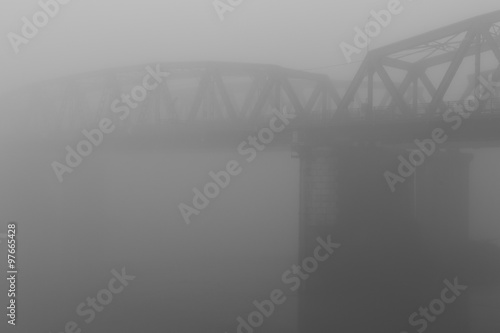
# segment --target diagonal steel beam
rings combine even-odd
[[[404,97],[411,83],[413,82],[416,75],[416,70],[409,70],[405,76],[405,77],[403,81],[400,85],[398,89],[399,93],[403,98],[404,100]],[[396,104],[393,99],[393,104],[392,102],[389,106],[389,112],[393,112],[396,105]]]
[[[236,121],[239,118],[230,97],[219,71],[216,71],[213,76],[215,83],[215,84],[222,99],[222,101],[227,111],[229,117],[232,121]]]
[[[320,95],[322,94],[320,93],[326,94],[326,89],[325,85],[319,82],[318,82],[315,87],[305,106],[305,115],[310,115],[312,112],[312,110],[317,103]],[[324,110],[324,104],[321,109]]]
[[[488,30],[484,31],[481,35],[485,38],[486,42],[494,54],[497,59],[497,60],[500,64],[500,50],[497,43],[492,36],[488,27]]]
[[[387,89],[391,95],[397,106],[402,113],[407,114],[409,113],[409,109],[407,104],[392,81],[390,77],[385,69],[382,64],[379,64],[376,69],[376,71]]]
[[[428,74],[424,71],[421,71],[418,75],[419,78],[423,85],[426,89],[431,97],[435,94],[437,90],[432,83],[427,75]],[[444,102],[442,100],[440,103],[440,108],[442,109],[446,109],[446,106]]]
[[[271,94],[271,92],[274,87],[276,83],[276,79],[274,75],[273,76],[269,76],[264,84],[264,86],[250,115],[249,114],[250,119],[255,120],[259,117],[262,112],[264,107],[269,99]]]
[[[299,116],[304,116],[305,114],[304,108],[302,104],[297,96],[296,92],[293,90],[289,81],[286,77],[282,76],[279,81],[280,82],[282,87],[289,99],[293,106],[295,110],[295,114]]]
[[[211,74],[207,71],[205,71],[202,75],[199,82],[194,100],[189,114],[189,118],[190,120],[194,120],[199,112],[204,98],[205,97],[209,87],[211,79]]]
[[[465,56],[468,49],[469,49],[477,34],[478,33],[470,29],[465,37],[456,53],[454,59],[451,63],[440,84],[432,98],[432,100],[427,111],[429,115],[435,113],[440,102],[443,101],[443,98],[451,83],[453,78],[455,75]]]
[[[342,100],[334,84],[330,79],[326,78],[324,78],[325,89],[324,93],[324,95],[327,99],[329,95],[337,107],[341,102]],[[326,106],[326,102],[324,106],[325,108]]]
[[[246,95],[244,99],[243,105],[241,111],[241,117],[245,119],[248,115],[250,111],[251,104],[257,97],[257,93],[261,87],[265,84],[265,77],[262,73],[258,73],[256,74],[255,74],[249,90]]]
[[[353,102],[354,96],[358,90],[365,77],[367,76],[369,68],[371,67],[371,56],[368,55],[362,63],[354,78],[343,97],[341,102],[338,106],[337,111],[335,114],[336,117],[340,117],[347,116],[348,112],[349,105]]]

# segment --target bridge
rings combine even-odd
[[[351,235],[359,231],[361,236],[350,239],[361,243],[370,238],[370,226],[360,221],[373,221],[389,230],[400,221],[417,220],[425,246],[435,254],[440,265],[468,240],[468,173],[472,155],[461,152],[458,148],[497,146],[500,138],[500,96],[497,84],[500,80],[500,10],[470,19],[370,51],[350,82],[332,79],[325,75],[290,69],[274,65],[208,62],[159,64],[160,71],[169,73],[164,82],[154,89],[122,120],[112,106],[123,101],[123,94],[137,94],[149,67],[155,68],[156,64],[110,69],[65,77],[35,84],[9,95],[2,131],[20,137],[28,134],[37,140],[81,136],[80,130],[95,128],[101,119],[108,118],[120,129],[116,136],[130,143],[144,137],[151,145],[178,146],[187,142],[199,148],[208,143],[235,145],[235,141],[266,127],[275,110],[296,116],[281,139],[284,144],[292,144],[301,163],[300,224],[300,258],[308,256],[317,236],[329,234]],[[378,303],[376,299],[365,300],[363,307],[352,299],[365,297],[366,288],[337,287],[336,283],[351,281],[352,276],[337,274],[340,270],[347,271],[346,261],[356,255],[348,252],[339,263],[325,270],[307,282],[300,295],[299,327],[304,332],[314,332],[346,322],[347,314],[358,313],[368,318]],[[396,174],[402,163],[399,157],[418,150],[412,140],[430,138],[434,129],[447,125],[448,143],[433,150],[432,156],[422,156],[426,160],[396,184],[396,191],[391,191],[383,175],[389,170]],[[427,331],[434,332],[446,330],[467,333],[471,332],[466,320],[470,305],[464,297],[454,306],[454,320],[441,320]],[[459,129],[453,130],[446,121],[447,116],[464,118]],[[335,313],[324,314],[323,308],[336,309]]]
[[[370,51],[362,63],[357,73],[346,88],[346,82],[332,80],[325,75],[289,69],[274,65],[208,62],[188,63],[162,63],[161,70],[171,73],[165,82],[149,93],[127,119],[120,121],[112,111],[112,103],[141,83],[148,65],[154,68],[156,64],[111,69],[75,75],[31,85],[28,89],[8,95],[10,114],[5,126],[18,125],[25,129],[29,123],[32,130],[47,134],[56,132],[78,130],[93,125],[101,118],[108,117],[130,132],[143,127],[168,127],[192,135],[198,131],[212,127],[214,132],[248,130],[266,123],[274,107],[298,115],[291,128],[326,127],[325,132],[354,131],[361,135],[369,130],[366,126],[380,129],[378,134],[386,133],[389,125],[399,136],[408,133],[408,129],[441,118],[444,111],[464,103],[473,88],[485,85],[478,78],[495,72],[494,80],[500,81],[499,68],[491,65],[500,58],[500,32],[498,24],[500,12],[493,12]],[[500,112],[498,95],[482,102],[470,123],[481,128],[476,135],[469,134],[468,139],[483,139],[498,135],[496,129]],[[473,73],[475,81],[459,88],[464,92],[458,99],[446,94],[460,82],[458,72]]]

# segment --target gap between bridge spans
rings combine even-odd
[[[199,215],[201,210],[205,209],[209,204],[211,199],[215,199],[220,193],[222,189],[226,188],[229,184],[232,176],[240,174],[243,170],[239,162],[234,159],[226,163],[226,168],[216,173],[210,170],[209,175],[213,182],[207,182],[203,188],[203,193],[195,187],[193,189],[194,195],[192,202],[194,208],[184,203],[180,203],[178,206],[185,223],[190,224],[191,222],[190,217],[193,215]],[[237,150],[240,156],[247,156],[246,161],[251,163],[256,157],[258,151],[262,151],[274,140],[274,136],[284,130],[297,115],[286,112],[287,108],[285,107],[283,113],[274,108],[273,115],[269,122],[269,126],[260,130],[256,136],[250,136],[244,141],[238,145]],[[281,126],[277,126],[276,121],[281,121]]]
[[[23,24],[21,30],[21,36],[13,32],[7,33],[7,37],[16,55],[20,52],[19,47],[22,44],[27,44],[38,35],[40,29],[46,26],[52,18],[53,19],[60,11],[60,5],[67,5],[72,0],[39,0],[38,4],[41,9],[34,14],[31,22],[25,15],[21,19]]]
[[[390,171],[385,171],[383,175],[391,191],[395,193],[395,185],[398,183],[404,183],[407,178],[413,175],[417,168],[424,163],[426,159],[435,153],[437,146],[445,143],[449,138],[444,129],[437,127],[431,133],[431,137],[423,140],[414,139],[414,142],[417,148],[412,150],[407,159],[400,155],[398,156],[399,164],[397,169],[398,175]],[[499,96],[497,89],[500,89],[500,82],[493,82],[491,73],[486,81],[485,77],[479,76],[479,85],[475,87],[473,93],[464,100],[463,104],[453,108],[449,108],[442,114],[443,121],[447,124],[451,124],[451,128],[455,131],[459,129],[463,123],[463,119],[468,119],[472,113],[478,110],[481,103],[491,98]]]
[[[88,131],[84,129],[81,133],[89,140],[80,140],[76,146],[76,150],[67,145],[65,148],[67,152],[65,160],[67,165],[61,163],[57,161],[52,161],[51,166],[61,184],[64,173],[72,173],[74,169],[82,163],[83,159],[91,154],[94,146],[97,147],[103,142],[104,134],[112,133],[116,128],[111,119],[107,118],[103,118],[99,121],[98,128]],[[122,94],[120,99],[115,99],[110,106],[113,113],[122,113],[119,120],[125,120],[130,114],[130,109],[136,109],[140,103],[146,99],[149,93],[158,88],[171,73],[161,71],[161,64],[157,64],[155,69],[152,69],[150,65],[146,67],[147,74],[143,78],[142,85],[137,85],[131,89],[130,94]],[[154,83],[149,82],[152,78]]]

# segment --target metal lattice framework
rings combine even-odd
[[[119,119],[118,114],[112,111],[113,102],[123,100],[123,94],[130,94],[132,90],[143,82],[147,65],[106,70],[63,78],[37,84],[9,96],[2,130],[17,128],[43,129],[45,133],[60,130],[77,130],[94,125],[105,116],[111,119],[120,127],[133,128],[142,124],[216,123],[235,129],[240,125],[249,128],[267,121],[274,109],[295,114],[301,119],[322,124],[338,122],[343,119],[384,119],[388,116],[409,119],[434,116],[451,106],[445,96],[451,85],[457,81],[456,75],[460,67],[465,67],[468,74],[473,72],[476,84],[480,73],[490,73],[496,68],[484,68],[485,56],[490,55],[496,64],[500,63],[500,11],[496,11],[370,51],[350,84],[332,80],[325,75],[283,68],[273,65],[207,62],[189,63],[160,63],[161,70],[170,73],[169,77],[132,110],[126,119]],[[499,106],[490,103],[481,111],[489,111],[490,116],[498,113]],[[470,83],[462,97],[472,90]],[[158,64],[148,64],[154,69]]]
[[[346,116],[355,97],[360,92],[363,81],[367,83],[365,116],[376,117],[382,113],[409,118],[426,115],[432,116],[449,107],[444,98],[452,83],[461,65],[466,66],[465,60],[471,56],[475,59],[470,65],[468,72],[474,72],[477,80],[482,71],[483,55],[488,52],[492,53],[498,64],[500,60],[500,50],[499,46],[500,38],[500,10],[476,17],[371,51],[366,57],[339,106],[339,115]],[[374,91],[375,76],[383,84],[390,96],[390,102],[382,101],[377,103]],[[438,79],[438,86],[434,85],[429,75],[431,71],[439,72],[438,68],[447,64],[447,68]],[[422,95],[417,93],[423,89],[427,94],[427,99],[422,101]],[[402,83],[397,85],[396,79]]]
[[[250,125],[264,121],[276,109],[307,117],[320,119],[331,118],[341,99],[331,80],[325,75],[303,72],[270,65],[203,62],[205,63],[170,63],[160,64],[161,71],[170,73],[163,83],[148,93],[147,98],[131,111],[127,119],[119,120],[117,114],[112,111],[113,102],[120,101],[117,105],[126,105],[122,102],[123,94],[130,94],[134,87],[140,86],[147,73],[146,67],[156,68],[157,64],[152,64],[130,68],[123,68],[78,75],[36,85],[13,98],[19,104],[11,103],[11,109],[17,112],[18,121],[38,124],[48,128],[78,129],[107,117],[117,122],[118,126],[131,127],[142,124],[186,122],[220,122],[232,125],[245,124]]]

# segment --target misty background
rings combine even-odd
[[[4,137],[0,146],[0,232],[6,232],[7,221],[19,222],[19,324],[25,331],[60,332],[68,320],[83,321],[74,314],[76,306],[106,286],[112,269],[126,268],[136,279],[88,326],[82,325],[83,332],[96,332],[130,316],[140,307],[142,315],[128,326],[131,332],[146,327],[147,322],[165,321],[165,327],[171,332],[219,332],[212,327],[225,327],[228,333],[236,331],[236,316],[245,316],[254,309],[252,300],[268,298],[272,289],[284,288],[280,275],[298,260],[299,159],[292,159],[289,149],[271,149],[259,153],[254,162],[242,164],[243,170],[187,227],[177,207],[180,202],[191,204],[193,187],[201,188],[209,179],[208,172],[222,170],[230,159],[242,160],[235,148],[222,151],[115,151],[109,134],[98,148],[60,184],[50,166],[52,160],[63,160],[65,144],[73,146],[78,142],[62,142],[51,149],[33,143],[29,144]],[[385,8],[388,1],[246,0],[221,22],[209,0],[141,0],[73,1],[61,7],[60,13],[15,55],[6,36],[0,44],[0,96],[9,94],[27,84],[90,71],[148,63],[186,61],[219,61],[274,64],[289,68],[324,73],[337,80],[352,80],[365,53],[353,57],[354,62],[348,65],[338,45],[343,41],[352,43],[354,27],[366,24],[370,11]],[[370,45],[372,49],[500,8],[497,1],[403,1],[404,9]],[[500,238],[500,150],[490,148],[477,150],[471,166],[470,218],[472,239]],[[3,0],[0,4],[0,33],[20,32],[22,15],[30,17],[38,8],[37,1]],[[297,294],[288,293],[288,299],[263,326],[261,332],[296,330]],[[0,287],[2,300],[7,286],[3,278]],[[0,269],[6,272],[6,262],[2,259]],[[0,113],[10,111],[0,103]],[[2,241],[0,254],[8,249]],[[0,331],[8,325],[1,320]]]

